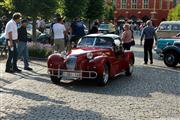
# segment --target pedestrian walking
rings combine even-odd
[[[54,40],[54,44],[55,50],[56,52],[60,52],[60,53],[65,50],[65,39],[66,29],[64,25],[63,24],[63,19],[61,18],[57,18],[57,24],[56,22],[53,26]]]
[[[114,25],[112,20],[110,20],[109,25],[109,33],[114,34],[115,34],[116,30],[116,26]]]
[[[21,26],[18,30],[18,41],[19,39],[18,46],[18,58],[19,60],[22,56],[23,57],[24,65],[24,70],[27,70],[32,71],[32,68],[29,67],[29,62],[28,64],[29,58],[29,56],[27,44],[28,40],[27,33],[27,29],[28,21],[26,20],[22,20],[21,22]]]
[[[149,52],[150,60],[150,64],[153,64],[153,57],[152,50],[154,42],[154,38],[156,42],[157,40],[157,38],[154,27],[152,25],[152,21],[150,20],[148,20],[146,24],[148,25],[143,29],[143,31],[141,37],[141,43],[140,43],[142,46],[142,42],[144,38],[144,64],[147,64],[148,62],[148,54]]]
[[[99,24],[96,20],[94,23],[94,24],[91,29],[89,33],[90,34],[95,34],[99,32],[98,29]]]
[[[16,48],[17,44],[18,40],[17,41],[18,37],[17,23],[19,23],[21,18],[21,14],[19,13],[14,13],[12,19],[6,24],[5,31],[5,37],[8,43],[8,57],[6,65],[6,67],[5,71],[9,73],[18,72],[22,72],[20,71],[22,70],[18,69],[17,64],[17,46]]]
[[[130,29],[130,25],[126,23],[123,27],[124,28],[124,32],[122,34],[123,48],[126,50],[130,50],[131,46],[132,42],[131,44],[132,40],[132,35],[133,37],[132,32]]]
[[[73,41],[74,42],[76,46],[78,41],[81,37],[85,36],[85,27],[84,23],[79,19],[81,18],[76,18],[74,22],[72,22],[70,30],[71,32],[71,41],[70,39],[71,45]]]

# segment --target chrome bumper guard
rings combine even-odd
[[[154,51],[158,54],[162,54],[162,50],[158,48],[154,48]]]
[[[72,70],[57,69],[48,68],[48,75],[51,76],[52,76],[60,78],[63,77],[61,78],[66,78],[81,79],[79,80],[86,79],[93,79],[97,78],[97,72],[93,71],[86,71]],[[87,75],[87,77],[82,75],[85,74]]]

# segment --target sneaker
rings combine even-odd
[[[23,69],[25,70],[32,71],[33,69],[29,67],[25,68]]]

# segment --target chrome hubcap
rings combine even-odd
[[[168,64],[173,64],[173,63],[175,59],[174,55],[170,54],[168,55],[167,55],[166,59],[165,59]]]
[[[130,64],[129,66],[129,70],[131,74],[132,73],[134,68],[134,65]]]
[[[109,76],[108,72],[108,68],[105,67],[104,70],[103,75],[104,83],[107,83]]]

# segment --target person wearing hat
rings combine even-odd
[[[18,58],[21,58],[22,56],[24,63],[24,70],[32,71],[32,68],[29,67],[29,62],[28,64],[29,58],[27,43],[28,42],[27,31],[27,27],[28,21],[25,19],[21,21],[21,26],[18,30],[18,41],[19,39],[18,46]]]

